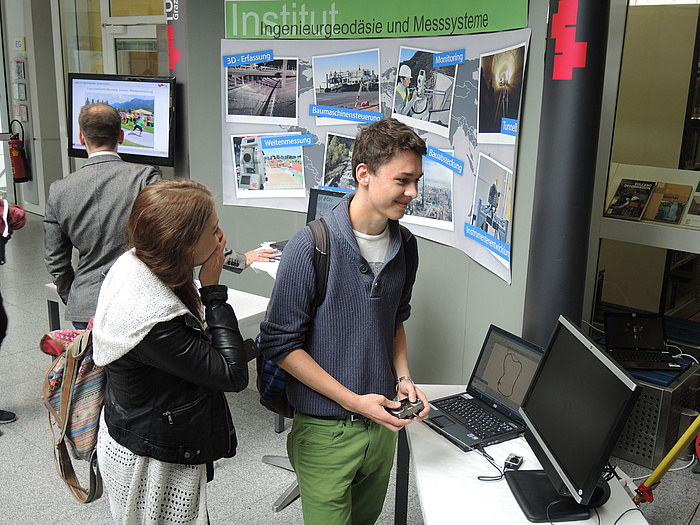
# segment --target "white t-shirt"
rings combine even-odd
[[[386,259],[389,247],[390,237],[388,223],[385,229],[380,235],[369,235],[353,230],[355,236],[362,256],[367,260],[374,275],[378,274]]]

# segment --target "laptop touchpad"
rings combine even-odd
[[[437,416],[432,418],[430,418],[430,422],[434,424],[439,428],[443,428],[454,425],[454,422],[448,418],[444,416],[440,415]]]

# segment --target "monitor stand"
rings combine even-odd
[[[544,470],[519,470],[517,471],[505,471],[505,477],[510,489],[529,522],[540,523],[586,520],[590,517],[590,511],[588,507],[576,503],[573,498],[560,496],[550,481]]]

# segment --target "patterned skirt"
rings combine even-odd
[[[115,441],[109,434],[102,415],[98,435],[97,450],[98,464],[103,480],[105,490],[109,498],[111,512],[115,523],[120,525],[175,524],[207,525],[206,490],[207,477],[205,465],[184,465],[168,463],[151,458],[137,455]]]

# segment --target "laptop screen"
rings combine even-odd
[[[307,212],[307,223],[324,215],[330,211],[344,196],[348,191],[328,189],[329,188],[310,188],[309,201]]]
[[[607,349],[636,349],[665,350],[665,329],[663,316],[655,314],[642,314],[626,313],[622,314],[606,313],[605,318],[605,337]]]
[[[501,329],[491,324],[467,389],[469,394],[491,404],[495,402],[501,404],[514,416],[520,419],[518,411],[537,369],[544,351],[539,347]]]

